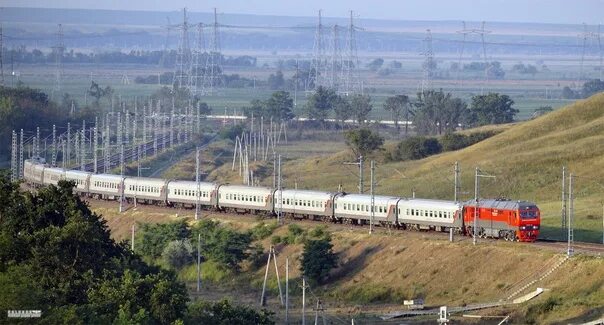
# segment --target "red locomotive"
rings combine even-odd
[[[534,242],[539,234],[540,224],[540,211],[534,203],[526,201],[515,201],[499,199],[487,199],[483,200],[479,200],[477,226],[477,236],[484,237],[502,238],[506,240],[516,240],[528,242]],[[464,225],[465,233],[469,235],[473,234],[474,227],[475,209],[476,205],[474,201],[470,200],[465,203],[463,207]]]

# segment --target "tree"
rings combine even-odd
[[[452,97],[450,93],[445,93],[442,91],[429,90],[418,93],[418,98],[415,104],[417,108],[414,117],[414,124],[418,134],[441,134],[445,131],[449,131],[453,130],[460,124],[468,119],[469,112],[466,105],[461,99]]]
[[[89,210],[88,206],[73,194],[73,182],[60,181],[58,185],[40,189],[37,193],[20,192],[18,184],[11,183],[3,175],[0,179],[0,280],[0,308],[4,310],[30,307],[42,310],[42,321],[46,323],[171,323],[183,318],[188,298],[184,284],[177,281],[174,273],[149,266],[136,255],[124,244],[118,244],[111,237],[105,221]],[[18,299],[13,299],[18,293],[25,293],[29,302],[21,305]]]
[[[301,271],[305,277],[318,283],[323,283],[327,277],[331,269],[337,266],[338,257],[332,250],[333,246],[330,239],[326,239],[308,240],[304,245],[301,264]]]
[[[364,124],[367,120],[368,116],[372,109],[371,98],[367,95],[355,94],[357,95],[353,95],[350,101],[350,106],[352,114],[356,119],[358,124],[360,125]]]
[[[368,129],[362,128],[348,131],[345,133],[346,143],[351,149],[356,156],[361,155],[365,157],[382,146],[384,142],[384,138],[375,133]]]
[[[168,243],[165,247],[162,253],[162,258],[166,264],[174,268],[175,269],[179,269],[189,264],[192,260],[193,249],[189,241],[190,240],[175,240]]]
[[[594,79],[584,83],[582,89],[582,94],[583,98],[586,98],[591,96],[597,93],[604,91],[604,82],[599,79]]]
[[[352,109],[350,103],[346,97],[341,96],[337,96],[334,106],[334,111],[336,119],[336,120],[340,121],[342,129],[344,129],[345,125],[345,121],[351,117],[352,115]]]
[[[276,121],[286,121],[291,120],[294,116],[293,111],[293,100],[290,96],[290,93],[285,91],[278,91],[273,93],[271,97],[264,103],[266,109],[266,113],[265,117],[272,117]]]
[[[377,58],[368,63],[367,66],[370,70],[375,72],[376,71],[381,68],[384,62],[385,61],[381,58]]]
[[[307,114],[310,119],[316,120],[322,122],[329,116],[330,110],[332,110],[337,100],[338,95],[336,94],[334,90],[320,86],[319,86],[313,94],[309,98],[306,104],[306,108]]]
[[[572,90],[570,87],[566,86],[564,87],[563,88],[561,94],[562,98],[567,99],[575,99],[579,97],[579,96],[576,91]]]
[[[504,123],[509,123],[513,121],[515,114],[519,112],[512,107],[514,101],[509,96],[496,93],[490,93],[487,95],[478,95],[472,97],[471,109],[472,119],[475,125],[499,124]]]
[[[138,250],[141,254],[154,258],[160,257],[165,248],[170,242],[174,241],[187,239],[190,235],[190,231],[185,221],[176,221],[171,223],[156,224],[144,223],[139,225],[139,230],[136,234],[136,238],[135,239]]]
[[[219,223],[207,220],[198,223],[192,230],[191,238],[197,240],[197,236],[201,234],[201,251],[203,256],[219,263],[235,271],[239,270],[241,262],[247,258],[251,243],[251,235],[248,233],[240,233],[224,227],[221,227]]]
[[[284,88],[285,82],[283,74],[280,69],[274,74],[270,74],[267,81],[270,89],[273,90],[280,90]]]
[[[395,95],[387,98],[384,104],[384,109],[391,112],[392,119],[394,120],[395,126],[398,132],[400,132],[400,127],[399,122],[402,116],[405,115],[405,136],[408,132],[408,124],[409,118],[412,113],[410,107],[409,97],[405,95]]]

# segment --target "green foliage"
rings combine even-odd
[[[440,144],[437,139],[433,138],[428,138],[421,136],[413,136],[415,137],[410,137],[403,140],[398,144],[395,154],[393,158],[396,160],[415,160],[424,158],[441,152],[442,148]]]
[[[153,224],[145,223],[139,225],[139,231],[136,233],[135,242],[137,249],[142,255],[154,258],[160,257],[168,243],[178,240],[183,240],[188,238],[190,234],[188,227],[185,221],[176,221],[171,223],[159,224]]]
[[[339,97],[334,90],[320,86],[319,86],[313,94],[309,97],[305,107],[308,117],[311,119],[319,121],[323,121],[328,118],[330,112],[334,107]]]
[[[341,96],[337,96],[333,107],[336,119],[341,122],[341,126],[343,129],[345,120],[349,119],[352,115],[352,110],[351,105],[347,98]]]
[[[356,156],[362,155],[362,156],[366,157],[377,149],[381,148],[384,142],[384,138],[375,133],[370,130],[365,128],[349,130],[345,133],[346,143],[351,149]]]
[[[193,249],[189,240],[175,240],[168,243],[165,247],[162,253],[162,258],[166,264],[176,269],[180,269],[185,266],[192,262],[193,258]]]
[[[391,112],[392,119],[394,120],[397,131],[400,131],[400,127],[399,122],[404,115],[405,121],[410,121],[410,119],[414,114],[410,102],[409,97],[405,95],[395,95],[387,98],[384,104],[384,110]],[[405,125],[405,135],[408,131],[408,122]]]
[[[329,274],[330,270],[336,266],[338,259],[336,254],[332,250],[333,246],[330,239],[318,239],[314,240],[308,240],[304,245],[301,264],[301,271],[305,277],[318,283],[323,283]]]
[[[235,271],[239,270],[241,262],[247,258],[252,239],[250,233],[240,233],[225,227],[221,227],[219,223],[209,220],[203,220],[194,226],[191,230],[193,238],[196,240],[199,234],[201,235],[201,251],[204,258],[210,259],[220,263]]]
[[[534,118],[544,115],[553,111],[553,108],[550,106],[542,106],[536,109],[535,109],[531,117]]]
[[[253,240],[261,240],[266,238],[270,236],[279,225],[275,222],[266,223],[262,222],[261,222],[257,224],[250,230],[250,234]]]
[[[561,95],[563,99],[576,99],[580,97],[580,95],[575,91],[570,88],[571,87],[566,86],[564,87],[563,87]]]
[[[240,136],[245,128],[243,124],[237,124],[229,127],[223,128],[222,128],[219,134],[222,139],[226,139],[235,140],[237,136]]]
[[[415,128],[418,134],[440,134],[453,131],[461,124],[464,124],[468,118],[469,112],[465,103],[460,98],[453,98],[451,94],[440,91],[429,90],[418,93],[416,105],[416,109],[414,117],[414,121]]]
[[[548,313],[554,310],[558,306],[562,304],[559,298],[549,296],[545,301],[532,305],[526,310],[524,322],[525,320],[527,324],[537,324],[537,320],[540,316]]]
[[[40,309],[45,323],[68,323],[73,324],[118,322],[123,323],[171,323],[183,317],[188,298],[184,285],[176,281],[174,274],[147,265],[137,256],[132,254],[126,245],[115,243],[111,238],[105,222],[97,215],[91,212],[85,203],[73,194],[73,183],[62,181],[57,187],[51,186],[41,189],[37,193],[20,192],[17,184],[12,184],[3,176],[0,181],[0,277],[0,309]]]
[[[107,97],[110,104],[114,91],[110,86],[106,86],[105,88],[102,88],[99,84],[94,81],[91,81],[91,84],[87,92],[87,94],[95,99],[94,101],[95,107],[99,107],[100,103],[100,99],[104,97]]]
[[[597,93],[604,91],[604,81],[603,81],[599,79],[594,79],[584,83],[582,89],[582,94],[583,98],[586,98],[591,96]]]
[[[350,102],[350,106],[352,114],[355,118],[359,124],[364,124],[367,119],[369,114],[373,107],[371,103],[371,98],[367,95],[356,94],[351,98]]]
[[[447,133],[438,140],[442,147],[442,151],[452,151],[461,149],[472,145],[490,137],[496,134],[496,132],[477,132],[467,135],[452,133]]]
[[[289,92],[283,91],[277,91],[272,94],[270,98],[265,101],[263,101],[256,99],[251,101],[250,106],[244,108],[244,112],[247,117],[255,116],[253,117],[259,120],[262,116],[267,121],[271,119],[275,121],[288,121],[295,117],[292,111],[293,109],[293,100],[291,97]]]
[[[34,130],[38,126],[42,128],[52,128],[52,124],[61,124],[66,120],[67,112],[59,107],[55,103],[50,102],[46,94],[38,90],[24,87],[13,88],[5,87],[0,87],[0,156],[7,156],[10,154],[12,131],[22,129],[26,132]]]
[[[233,305],[229,300],[225,299],[217,302],[210,302],[199,300],[189,305],[185,322],[189,324],[204,324],[227,325],[235,324],[244,325],[266,325],[275,324],[273,317],[273,313],[265,309],[258,311],[245,306]]]
[[[500,124],[513,122],[515,114],[519,112],[512,107],[514,101],[507,95],[503,95],[496,93],[490,93],[487,95],[481,95],[473,96],[471,105],[472,121],[474,125]]]
[[[370,70],[375,72],[376,71],[381,68],[384,62],[385,61],[381,58],[377,58],[368,63],[367,66]]]
[[[285,84],[285,80],[283,74],[281,70],[279,70],[274,74],[269,75],[268,79],[267,80],[268,85],[271,90],[281,90],[284,88]]]

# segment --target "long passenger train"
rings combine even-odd
[[[24,180],[33,186],[55,185],[61,180],[73,181],[75,185],[74,191],[83,196],[99,199],[116,200],[122,198],[130,202],[182,207],[194,207],[198,201],[202,208],[223,211],[261,213],[276,215],[279,211],[286,217],[297,219],[308,219],[357,224],[369,224],[371,217],[371,196],[364,194],[348,194],[344,192],[328,192],[308,190],[288,189],[279,190],[268,187],[257,187],[206,182],[183,181],[141,177],[125,177],[108,174],[100,174],[49,167],[42,163],[34,160],[25,160],[24,165]],[[407,229],[445,231],[452,229],[458,233],[469,235],[474,235],[475,201],[460,202],[375,195],[373,204],[374,208],[373,224]],[[531,242],[537,239],[540,226],[540,211],[533,202],[496,199],[479,200],[476,224],[476,234],[481,237],[502,238],[506,240]]]

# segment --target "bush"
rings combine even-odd
[[[277,222],[272,222],[268,224],[263,223],[265,222],[261,222],[257,224],[250,230],[250,234],[253,240],[261,240],[266,238],[269,237],[278,226]]]
[[[275,324],[273,318],[273,313],[265,309],[257,311],[249,307],[233,305],[229,300],[225,299],[217,302],[197,301],[189,305],[185,321],[188,324],[219,324],[264,325]]]
[[[176,240],[168,243],[162,253],[162,258],[166,264],[176,269],[180,269],[185,266],[191,263],[192,259],[193,249],[189,241],[190,240]]]
[[[238,124],[233,126],[225,128],[222,129],[219,134],[222,139],[226,139],[235,140],[237,136],[241,135],[244,130],[244,125],[242,124]]]
[[[330,239],[320,239],[318,240],[309,240],[305,242],[301,264],[301,270],[304,276],[318,283],[322,283],[327,277],[331,269],[337,265],[337,255],[332,250],[333,246]]]
[[[467,147],[491,137],[497,133],[494,132],[477,132],[468,135],[449,133],[440,138],[439,142],[440,142],[443,151],[452,151],[461,149]]]
[[[150,224],[146,223],[140,225],[140,230],[137,232],[135,240],[137,249],[138,252],[145,256],[156,258],[160,256],[169,242],[177,240],[183,240],[189,237],[190,232],[187,225],[184,221],[179,221],[175,222],[162,224]]]
[[[398,160],[415,160],[424,158],[441,152],[442,148],[440,144],[437,139],[433,138],[428,138],[420,136],[416,136],[405,139],[398,144],[394,158]]]

